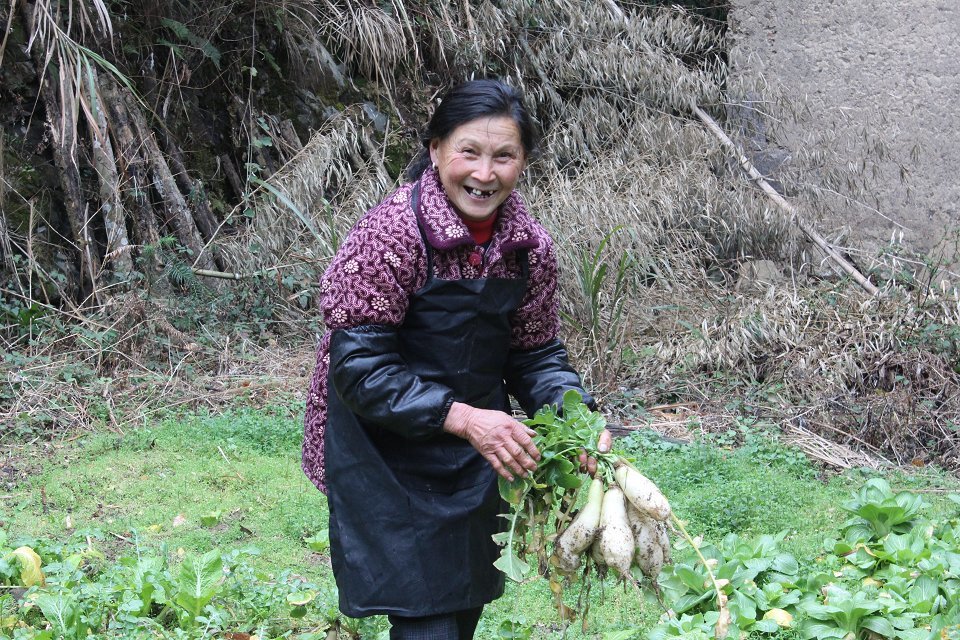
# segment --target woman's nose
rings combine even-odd
[[[476,180],[483,182],[489,182],[493,180],[494,176],[493,169],[494,166],[492,157],[481,157],[478,161],[474,169],[473,175]]]

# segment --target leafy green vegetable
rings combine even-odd
[[[579,469],[579,457],[582,451],[598,461],[598,474],[609,482],[613,479],[613,464],[619,457],[609,452],[602,453],[597,450],[599,438],[606,426],[603,416],[584,405],[578,392],[571,390],[564,394],[561,410],[547,405],[524,423],[536,431],[534,442],[541,454],[536,471],[527,477],[509,482],[501,478],[499,482],[499,494],[511,507],[510,513],[502,515],[509,521],[508,530],[493,537],[502,548],[500,558],[494,563],[509,579],[519,582],[533,577],[537,568],[541,574],[548,565],[546,532],[569,519],[569,512],[586,477]],[[534,567],[524,559],[533,554],[539,562]]]
[[[851,544],[861,541],[877,540],[892,532],[897,533],[906,533],[911,529],[912,523],[926,505],[919,495],[908,492],[894,494],[886,480],[879,478],[872,478],[866,482],[852,501],[842,507],[856,516],[844,524],[845,539]]]
[[[194,621],[216,594],[223,579],[222,560],[219,550],[213,550],[196,559],[190,558],[185,559],[181,568],[179,579],[179,589],[174,602],[185,610],[189,616],[189,620]]]

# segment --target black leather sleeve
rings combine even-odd
[[[573,388],[582,394],[584,403],[592,409],[596,408],[595,400],[583,389],[580,377],[569,363],[565,346],[558,340],[554,340],[541,347],[529,350],[511,350],[505,370],[505,380],[508,392],[517,399],[525,413],[530,416],[545,405],[554,404],[561,408],[563,393]]]
[[[354,328],[337,330],[331,335],[330,352],[330,381],[343,404],[364,421],[412,439],[425,439],[440,434],[454,397],[453,390],[443,385],[426,381],[411,373],[399,353],[399,339],[395,328],[378,325],[366,325]]]

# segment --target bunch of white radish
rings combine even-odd
[[[563,585],[581,569],[584,589],[581,593],[582,618],[586,634],[587,613],[592,574],[603,578],[611,568],[617,579],[638,589],[644,576],[660,598],[657,580],[663,566],[671,562],[670,529],[679,532],[703,562],[715,590],[719,614],[714,637],[724,639],[731,618],[726,597],[701,552],[658,487],[635,468],[628,459],[616,453],[599,450],[598,443],[607,423],[601,415],[583,404],[578,393],[569,390],[564,396],[562,410],[546,407],[525,423],[536,431],[535,443],[542,456],[533,475],[510,482],[500,479],[500,494],[510,506],[510,513],[502,515],[510,522],[506,530],[493,538],[503,548],[495,565],[511,579],[519,582],[538,575],[548,577],[561,619],[568,621],[579,615],[563,603]],[[579,465],[583,454],[596,460],[596,472],[591,480]],[[584,488],[588,493],[584,506],[575,514],[571,514]],[[533,556],[538,562],[533,566],[525,560]]]
[[[548,406],[526,423],[537,432],[535,442],[541,454],[537,470],[529,477],[501,483],[501,495],[512,505],[508,530],[494,538],[503,548],[496,565],[510,578],[519,581],[538,573],[570,576],[582,568],[597,567],[601,577],[610,567],[619,579],[633,583],[645,575],[654,586],[663,565],[671,560],[667,523],[672,515],[669,503],[653,482],[646,478],[623,456],[598,449],[598,441],[605,427],[603,416],[582,404],[580,396],[571,390],[564,397],[562,412]],[[596,471],[592,480],[580,467],[580,458],[584,453],[596,461]],[[586,503],[572,519],[570,515],[582,488],[588,488]],[[538,571],[528,564],[524,558],[536,554]],[[584,558],[593,558],[592,562],[585,567]],[[635,567],[640,571],[634,576],[631,570]]]
[[[568,526],[562,528],[554,543],[553,563],[562,573],[572,574],[582,566],[582,556],[588,555],[602,571],[610,567],[621,580],[633,580],[632,567],[638,567],[644,576],[655,581],[665,563],[670,562],[671,552],[667,523],[672,513],[668,502],[656,485],[621,458],[615,464],[614,481],[607,485],[599,472],[591,482],[587,502]]]

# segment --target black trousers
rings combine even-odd
[[[387,616],[391,626],[389,640],[472,640],[483,609],[482,607],[452,613],[421,617],[413,617]]]

